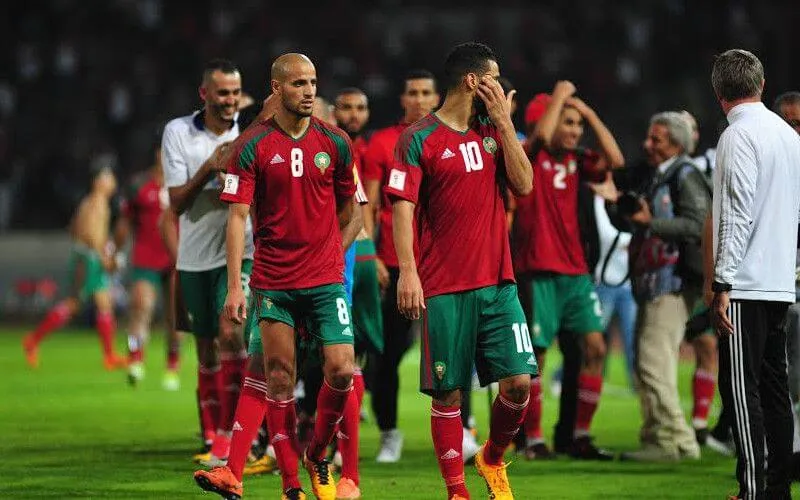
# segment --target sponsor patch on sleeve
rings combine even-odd
[[[222,193],[234,195],[238,192],[239,177],[238,175],[227,173],[225,179],[225,185]]]
[[[403,191],[404,189],[406,177],[406,173],[395,169],[391,169],[388,186],[399,191]]]

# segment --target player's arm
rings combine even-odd
[[[347,251],[353,243],[364,226],[363,223],[363,212],[362,208],[354,198],[351,203],[352,211],[352,215],[348,224],[341,231],[343,251]]]
[[[159,217],[158,224],[160,235],[173,263],[177,261],[178,245],[178,215],[170,208],[168,208],[163,211]]]
[[[533,132],[533,136],[529,142],[532,144],[541,143],[544,147],[549,148],[560,118],[561,112],[567,99],[575,93],[576,89],[573,83],[569,81],[558,81],[553,90],[551,100],[544,114],[537,124]]]
[[[162,158],[165,178],[170,200],[170,204],[178,214],[184,213],[193,203],[208,182],[223,169],[222,156],[230,143],[221,143],[211,155],[201,166],[194,176],[188,178],[188,169],[180,143],[174,131],[169,127],[165,130],[162,140]]]
[[[246,318],[246,301],[243,291],[241,276],[241,268],[245,245],[245,231],[247,219],[250,213],[250,205],[242,203],[230,203],[229,207],[226,234],[227,272],[227,282],[228,288],[225,306],[225,313],[227,317],[237,323],[242,323]]]
[[[413,223],[415,204],[406,200],[398,200],[393,203],[393,238],[398,260],[400,274],[397,287],[398,309],[404,316],[410,319],[419,319],[422,314],[422,310],[426,308],[424,302],[424,296],[415,260],[413,245],[414,240]]]
[[[592,129],[597,137],[598,143],[603,154],[603,160],[607,162],[607,167],[611,169],[622,168],[625,162],[624,157],[613,135],[602,121],[594,110],[579,98],[572,96],[566,100],[566,104],[573,107],[579,112],[586,122]]]
[[[425,306],[423,291],[415,260],[413,221],[421,183],[423,179],[422,162],[422,153],[423,145],[418,141],[414,141],[414,135],[407,130],[400,138],[395,148],[394,159],[385,190],[393,204],[393,240],[398,258],[399,272],[397,287],[397,299],[399,312],[408,319],[419,319]]]
[[[501,86],[495,79],[485,77],[479,85],[476,91],[486,104],[487,111],[498,132],[502,145],[503,158],[509,187],[516,196],[525,196],[533,190],[533,170],[529,159],[516,135],[516,131],[510,116],[510,101],[504,93]]]

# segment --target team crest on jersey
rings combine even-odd
[[[271,299],[270,298],[266,298],[264,301],[264,304],[267,310],[271,309],[273,305],[273,303]]]
[[[445,374],[446,370],[446,364],[443,362],[435,362],[434,365],[434,370],[439,380],[442,380]]]
[[[483,137],[483,146],[486,152],[493,155],[497,150],[498,146],[494,138],[490,137]]]
[[[330,165],[331,161],[330,156],[324,152],[320,152],[315,155],[314,160],[316,167],[320,170],[323,175],[326,170]]]

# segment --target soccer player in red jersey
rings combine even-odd
[[[228,466],[197,472],[194,477],[200,486],[228,498],[239,498],[242,491],[241,479],[232,469],[242,463],[265,412],[283,481],[283,499],[305,498],[297,473],[296,422],[293,394],[295,374],[295,325],[303,319],[323,352],[324,385],[320,391],[314,437],[303,455],[303,463],[310,476],[314,495],[321,499],[335,500],[336,486],[331,467],[324,456],[351,391],[354,361],[352,325],[342,282],[344,266],[341,231],[351,220],[356,189],[352,148],[346,133],[311,116],[317,83],[315,65],[303,54],[284,54],[272,64],[271,89],[280,102],[274,117],[248,129],[229,164],[221,200],[230,203],[226,243],[229,266],[235,269],[244,249],[243,233],[251,204],[256,214],[256,255],[251,285],[256,297],[254,311],[246,311],[246,301],[237,272],[230,272],[225,310],[231,320],[242,322],[248,313],[257,317],[266,367],[266,380],[246,375],[239,407]]]
[[[491,499],[513,499],[502,456],[518,429],[527,407],[531,376],[537,373],[536,361],[514,281],[502,193],[507,184],[517,196],[531,193],[533,174],[529,160],[517,137],[510,116],[510,105],[497,80],[499,72],[496,56],[490,48],[480,43],[465,43],[454,48],[445,60],[446,98],[441,109],[407,128],[399,140],[386,191],[393,201],[393,230],[400,270],[398,285],[398,307],[406,318],[423,320],[420,390],[432,396],[431,429],[435,451],[450,500],[470,498],[464,480],[460,410],[461,390],[471,387],[473,363],[477,370],[482,385],[499,381],[500,392],[492,407],[490,437],[475,457],[476,468],[487,484]],[[420,251],[418,272],[413,247],[415,214]]]
[[[582,336],[584,356],[578,386],[577,414],[570,454],[574,458],[609,460],[613,456],[594,446],[589,435],[590,424],[597,407],[602,387],[602,372],[606,349],[602,333],[600,304],[583,253],[578,222],[578,185],[585,180],[597,182],[604,180],[607,168],[622,167],[624,160],[614,138],[593,110],[574,95],[576,88],[571,82],[561,81],[556,84],[551,97],[544,94],[537,96],[526,114],[526,121],[537,122],[527,149],[533,164],[536,189],[531,195],[518,198],[512,235],[514,263],[540,369],[544,366],[545,354],[560,329]],[[551,458],[552,453],[543,441],[541,428],[542,400],[540,378],[531,384],[531,402],[525,425],[528,458]],[[585,121],[591,126],[600,144],[602,154],[578,147]]]
[[[124,202],[122,215],[117,222],[116,237],[118,242],[126,242],[132,230],[133,235],[128,344],[129,348],[128,373],[129,382],[134,385],[144,378],[145,373],[143,364],[144,346],[149,335],[158,289],[162,290],[167,336],[167,368],[163,383],[165,390],[179,390],[178,366],[180,341],[175,325],[170,282],[173,278],[174,261],[170,256],[159,230],[159,220],[169,204],[168,192],[164,186],[160,152],[160,137],[155,149],[153,166],[132,179]]]
[[[427,115],[438,106],[439,101],[434,74],[425,70],[413,70],[406,75],[400,101],[405,115],[399,123],[375,132],[370,138],[363,162],[363,175],[372,214],[365,216],[364,226],[369,231],[373,221],[378,225],[376,267],[380,286],[385,292],[382,310],[384,346],[383,354],[370,356],[370,365],[374,371],[375,387],[371,387],[372,405],[381,434],[379,451],[376,460],[382,463],[395,463],[401,458],[403,439],[402,434],[397,428],[397,412],[399,381],[398,368],[403,356],[414,342],[411,321],[399,314],[396,304],[399,267],[392,237],[392,205],[388,197],[380,192],[388,181],[394,157],[394,149],[401,134],[408,126]]]

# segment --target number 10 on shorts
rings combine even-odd
[[[528,326],[524,323],[515,323],[511,326],[515,337],[517,352],[520,353],[533,353],[533,348]]]

